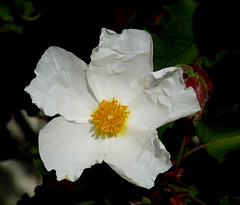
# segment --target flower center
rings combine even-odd
[[[122,105],[114,98],[110,101],[102,100],[102,102],[98,104],[98,108],[92,115],[91,113],[92,120],[99,134],[107,134],[114,135],[120,132],[125,123],[125,121],[130,112],[128,111],[127,110],[128,106]]]

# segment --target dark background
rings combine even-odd
[[[20,11],[16,8],[13,1],[1,0],[1,4],[9,7],[10,12],[14,19],[14,23],[23,27],[23,31],[21,34],[3,29],[0,34],[1,103],[0,116],[0,160],[15,159],[31,162],[31,158],[22,153],[17,142],[11,138],[7,129],[6,124],[10,119],[13,114],[25,132],[27,140],[32,144],[37,146],[37,136],[33,134],[19,112],[20,108],[27,110],[28,114],[33,116],[37,115],[39,111],[37,107],[32,103],[28,94],[24,92],[24,89],[35,76],[33,72],[39,59],[46,49],[50,46],[58,46],[70,51],[89,64],[92,49],[98,45],[99,37],[102,27],[114,30],[119,33],[126,28],[134,28],[143,29],[146,27],[154,27],[154,23],[153,19],[156,14],[164,14],[164,10],[163,5],[170,4],[174,2],[173,0],[168,0],[161,1],[153,6],[148,2],[148,6],[139,5],[135,6],[125,5],[111,6],[93,2],[84,4],[79,1],[32,1],[36,9],[35,14],[41,13],[40,17],[33,21],[27,21],[19,16]],[[239,27],[240,17],[239,6],[237,1],[200,1],[200,5],[197,10],[194,19],[194,35],[201,54],[206,56],[213,61],[218,53],[223,50],[227,51],[222,59],[217,62],[210,68],[205,65],[202,66],[207,72],[212,80],[214,88],[212,97],[209,102],[206,109],[211,112],[216,114],[226,110],[231,110],[232,106],[236,104],[240,104],[239,97],[239,87],[240,31]],[[199,154],[189,159],[193,165],[200,161],[201,166],[193,166],[187,168],[187,173],[192,176],[198,175],[196,182],[201,187],[208,187],[202,194],[203,198],[213,204],[221,197],[225,194],[237,194],[238,189],[234,187],[240,183],[239,178],[235,178],[239,159],[239,153],[237,153],[228,160],[227,163],[219,165],[216,161],[207,157],[204,151],[203,155]],[[212,168],[207,171],[202,165]],[[202,178],[210,185],[203,184]],[[0,18],[0,24],[4,22]],[[63,191],[67,196],[71,196]],[[56,193],[52,194],[57,197]]]

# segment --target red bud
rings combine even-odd
[[[183,64],[177,66],[180,67],[184,70],[183,78],[185,82],[186,87],[192,87],[196,93],[196,96],[198,100],[201,107],[201,111],[194,115],[195,120],[198,121],[199,121],[204,110],[207,102],[212,94],[213,89],[213,85],[211,80],[206,72],[200,67],[196,65],[192,64]]]

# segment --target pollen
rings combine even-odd
[[[123,105],[113,98],[111,101],[102,100],[102,102],[98,104],[98,107],[96,111],[92,114],[91,113],[92,120],[98,133],[100,134],[113,135],[120,133],[124,126],[127,118],[130,113],[127,109],[129,107],[124,105]]]

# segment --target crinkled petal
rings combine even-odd
[[[62,115],[65,119],[69,120],[73,120],[77,122],[86,122],[89,120],[92,110],[96,108],[97,102],[94,97],[86,79],[86,71],[87,65],[81,60],[71,53],[64,50],[58,47],[49,47],[46,51],[38,63],[36,70],[35,68],[36,77],[25,89],[31,96],[32,100],[39,108],[43,109],[46,115],[52,116],[56,114]]]
[[[152,40],[151,35],[144,31],[131,29],[123,30],[122,34],[117,34],[110,30],[102,29],[99,45],[93,50],[91,57],[91,62],[88,69],[87,74],[90,86],[99,101],[103,99],[109,99],[113,97],[121,101],[121,98],[128,88],[129,85],[139,76],[144,76],[148,74],[153,71],[152,58]]]
[[[147,77],[138,79],[131,85],[122,102],[124,104],[128,105],[131,115],[132,120],[136,123],[142,124],[155,129],[162,125],[180,118],[188,116],[197,112],[201,109],[194,90],[190,87],[186,88],[184,81],[182,77],[183,71],[180,67],[169,67],[156,72],[150,73]]]
[[[154,186],[154,182],[158,174],[167,171],[172,165],[170,161],[170,155],[166,150],[164,146],[160,141],[157,136],[157,132],[153,129],[142,126],[136,125],[131,123],[127,127],[126,133],[124,135],[109,139],[109,144],[107,153],[104,158],[104,161],[109,164],[110,167],[122,177],[135,185],[147,188],[150,188]]]
[[[58,180],[67,179],[72,181],[76,181],[80,176],[84,169],[90,167],[96,163],[101,163],[103,160],[103,154],[106,148],[106,141],[100,138],[96,139],[95,134],[93,130],[92,125],[88,123],[83,123],[79,124],[72,122],[66,121],[63,117],[58,117],[49,122],[40,132],[39,137],[39,149],[41,158],[43,161],[45,166],[49,171],[53,169],[56,170],[57,178]]]

